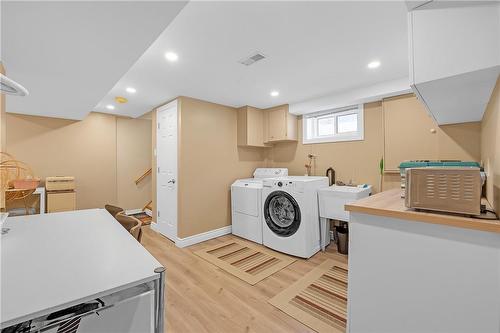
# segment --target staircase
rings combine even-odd
[[[151,223],[152,219],[152,211],[153,213],[152,205],[152,201],[150,201],[144,205],[141,212],[134,213],[130,215],[138,219],[142,222],[143,225],[148,225]],[[153,172],[151,168],[150,168],[134,181],[136,185],[137,185]]]
[[[152,201],[150,201],[143,207],[143,211],[148,215],[151,217],[152,217],[153,210],[152,207]]]

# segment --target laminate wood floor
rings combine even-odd
[[[149,252],[166,267],[166,331],[170,333],[184,333],[197,332],[223,333],[252,332],[264,333],[293,332],[314,332],[314,331],[266,302],[281,291],[289,286],[328,258],[347,263],[347,257],[336,252],[334,246],[330,246],[325,253],[318,253],[308,260],[299,259],[289,266],[252,286],[202,259],[193,253],[197,250],[233,239],[241,239],[231,235],[224,236],[182,249],[176,247],[172,242],[145,226],[142,243]]]

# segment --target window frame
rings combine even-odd
[[[346,107],[326,110],[309,114],[303,115],[302,127],[303,133],[303,144],[325,143],[332,142],[359,141],[364,140],[364,107],[362,103],[357,105],[353,105]],[[308,139],[308,119],[314,118],[318,119],[331,115],[334,117],[334,134],[327,136],[317,136],[317,120],[314,124],[313,129],[316,133],[315,137]],[[351,114],[357,114],[357,131],[342,133],[338,133],[338,117]]]

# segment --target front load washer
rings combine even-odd
[[[262,200],[263,218],[263,245],[281,252],[303,258],[309,258],[320,250],[319,218],[317,189],[329,186],[328,177],[296,176],[290,176],[263,180]]]
[[[257,168],[254,173],[254,178],[236,180],[231,187],[232,226],[232,233],[240,237],[262,244],[262,209],[261,203],[262,185],[263,179],[288,175],[288,169],[284,168]]]

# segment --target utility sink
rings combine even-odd
[[[326,188],[322,188],[318,190],[319,205],[320,217],[349,222],[349,213],[344,208],[345,205],[369,196],[372,190],[372,186],[363,187],[341,186],[334,185]]]

